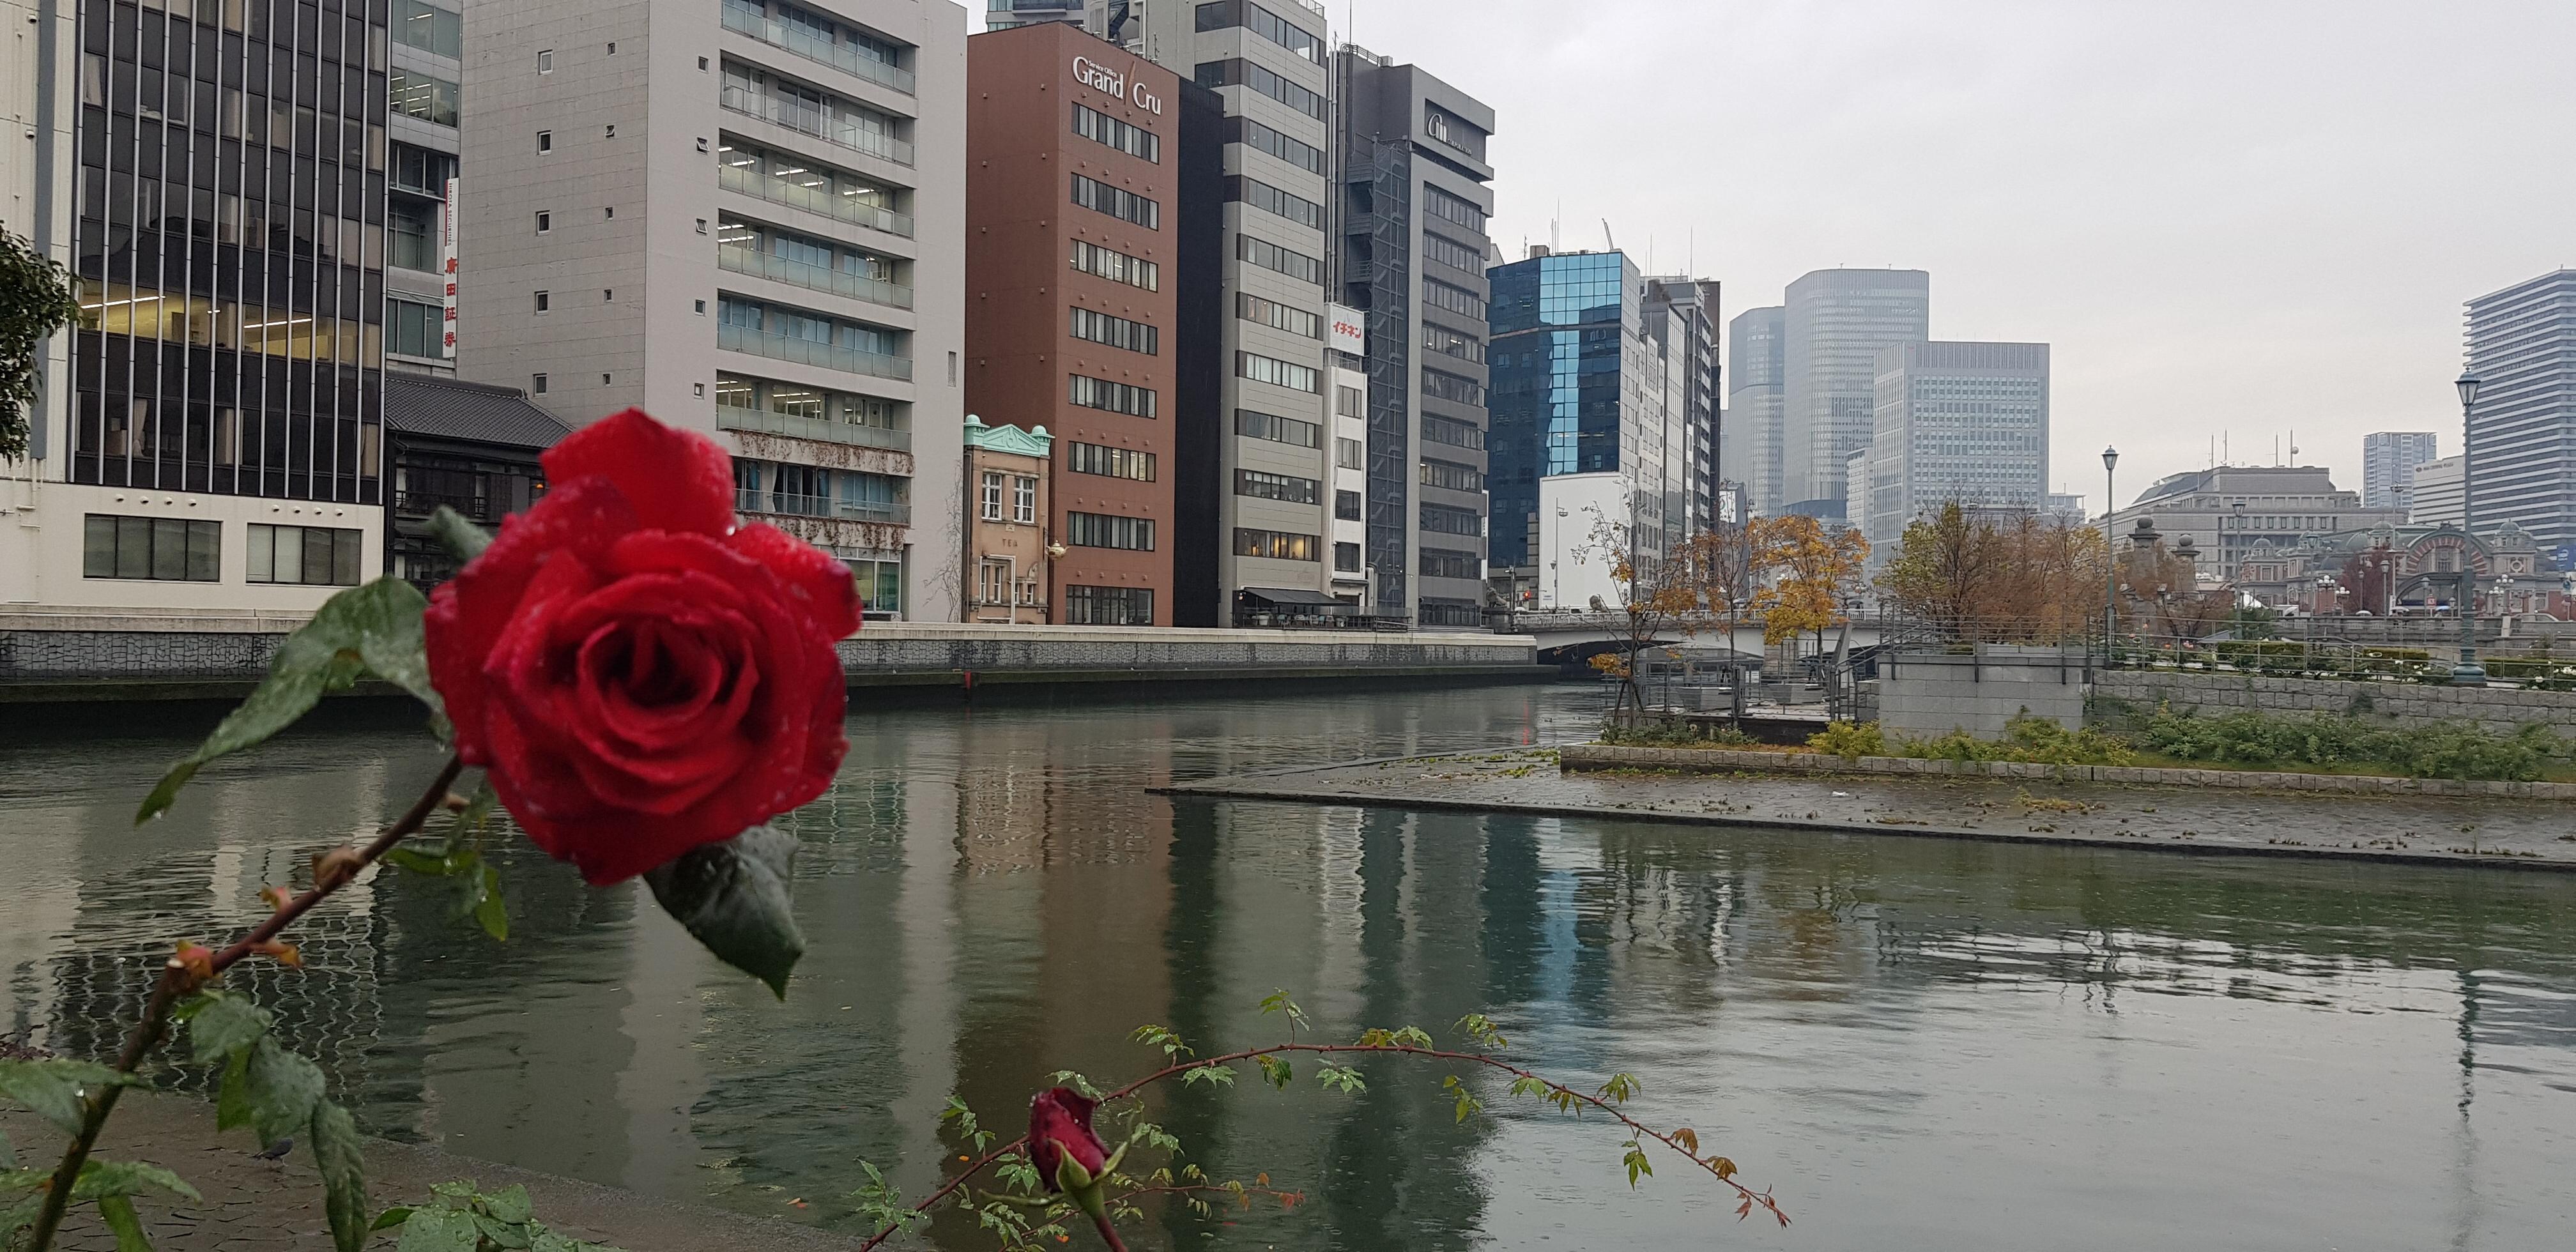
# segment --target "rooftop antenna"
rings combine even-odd
[[[1550,221],[1550,249],[1551,255],[1561,250],[1560,230],[1562,203],[1559,197]]]
[[[1604,228],[1606,251],[1616,251],[1617,247],[1611,232],[1610,224],[1606,218],[1601,219]]]

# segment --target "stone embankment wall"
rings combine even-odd
[[[1999,737],[2011,720],[2024,714],[2054,720],[2072,729],[2085,725],[2086,658],[2081,651],[1978,644],[1969,652],[1908,651],[1882,658],[1876,696],[1877,719],[1887,731],[1915,738],[1935,737],[1959,728],[1988,739]]]
[[[2290,772],[2094,765],[2054,765],[2033,763],[1878,757],[1849,758],[1818,752],[1772,752],[1710,748],[1646,748],[1597,745],[1570,746],[1560,751],[1560,766],[1564,771],[1611,770],[1674,770],[1703,773],[1910,776],[1967,776],[2011,779],[2343,794],[2430,795],[2576,800],[2576,784],[2509,781],[2472,781],[2360,775],[2325,775]]]
[[[2576,694],[2502,687],[2470,688],[2410,683],[2325,680],[2183,672],[2114,670],[2095,673],[2090,711],[2094,722],[2114,726],[2132,725],[2162,705],[2211,717],[2235,713],[2350,715],[2403,727],[2468,720],[2496,733],[2510,733],[2524,724],[2540,723],[2576,737]]]

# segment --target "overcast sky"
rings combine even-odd
[[[2576,3],[2554,0],[1326,0],[1339,37],[1424,68],[1497,109],[1495,241],[1514,259],[1558,218],[1564,247],[1602,247],[1602,218],[1641,265],[1722,279],[1727,314],[1778,301],[1785,283],[1816,267],[1894,265],[1931,271],[1933,336],[2052,343],[2054,486],[2084,493],[2100,508],[2102,446],[2117,444],[2124,501],[2164,474],[2203,467],[2212,437],[2231,433],[2234,462],[2268,464],[2295,428],[2303,463],[2330,465],[2356,491],[2365,432],[2432,429],[2456,453],[2464,300],[2576,261]]]

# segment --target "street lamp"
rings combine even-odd
[[[2102,454],[2106,477],[2105,513],[2103,525],[2106,561],[2106,614],[2105,655],[2107,660],[2116,631],[2116,597],[2117,577],[2116,560],[2112,551],[2114,536],[2113,518],[2116,513],[2115,469],[2119,456],[2115,447],[2107,446]]]
[[[2462,686],[2485,686],[2488,676],[2477,660],[2475,646],[2475,586],[2470,544],[2474,543],[2469,502],[2471,491],[2470,434],[2474,400],[2483,382],[2472,370],[2465,369],[2455,383],[2463,408],[2462,481],[2463,537],[2470,541],[2461,548],[2460,591],[2457,609],[2460,618],[2461,636],[2459,659],[2452,673],[2452,684]]]

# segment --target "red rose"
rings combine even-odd
[[[765,524],[734,528],[731,462],[716,443],[629,410],[575,432],[542,458],[552,489],[535,507],[506,521],[488,549],[433,593],[425,621],[432,681],[444,699],[461,759],[486,769],[500,799],[538,845],[600,886],[624,880],[799,806],[826,790],[847,748],[841,729],[847,695],[834,641],[858,629],[861,609],[851,571],[828,555]]]
[[[1069,1088],[1057,1087],[1040,1093],[1033,1101],[1030,1109],[1029,1146],[1031,1158],[1049,1192],[1060,1189],[1059,1170],[1068,1157],[1083,1170],[1082,1178],[1096,1182],[1104,1172],[1109,1158],[1105,1145],[1092,1128],[1090,1121],[1097,1102]]]

